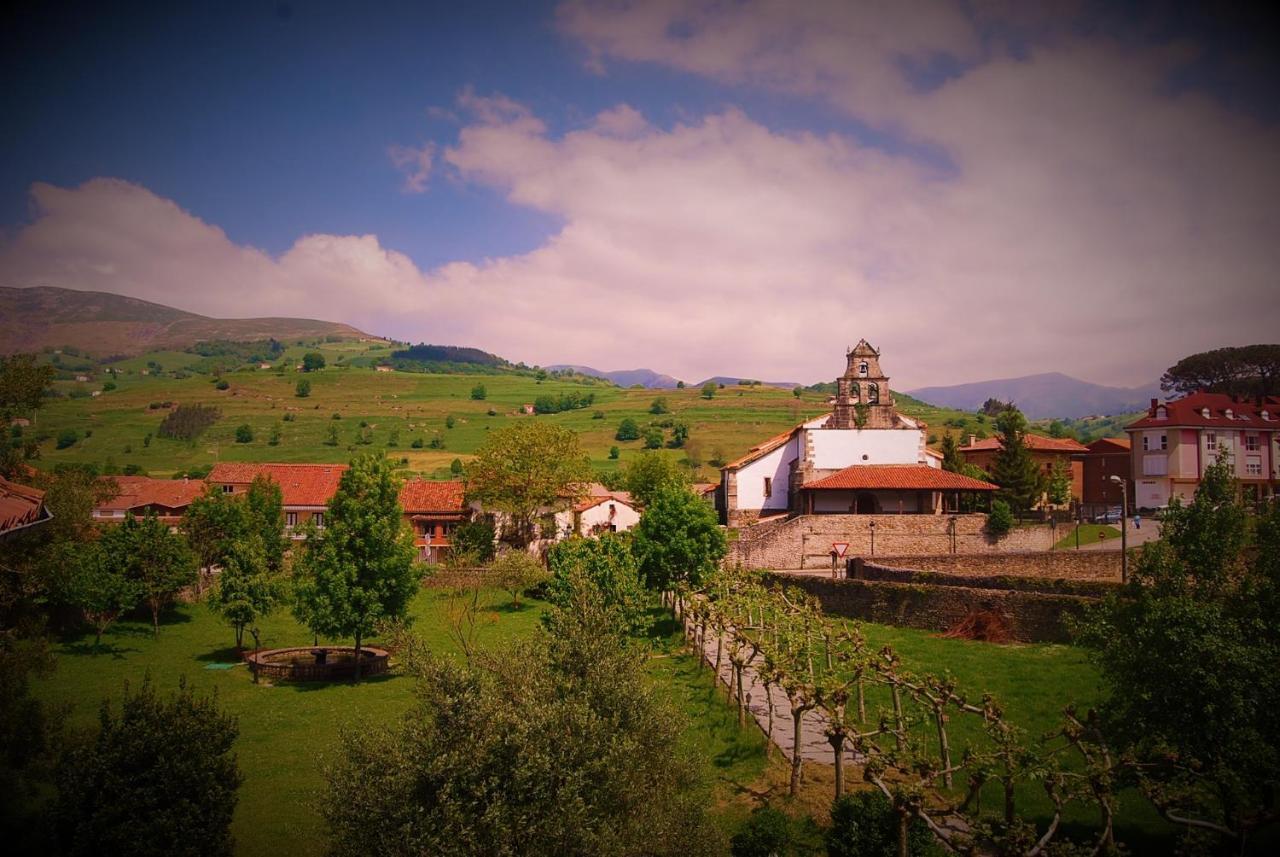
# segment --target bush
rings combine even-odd
[[[118,388],[114,381],[108,381],[103,384],[102,390],[105,392],[113,391]]]
[[[644,444],[646,449],[658,449],[662,447],[664,439],[662,431],[655,428],[646,431],[644,435]]]
[[[235,441],[238,443],[249,443],[253,441],[254,436],[253,431],[251,426],[247,424],[242,424],[235,429]]]
[[[479,401],[487,398],[487,391],[484,384],[477,384],[470,390],[470,399]]]
[[[603,420],[605,417],[605,412],[600,410],[593,411],[592,418],[594,420]]]
[[[557,396],[543,395],[536,398],[534,402],[534,411],[538,414],[549,414],[589,407],[594,403],[595,393],[589,393],[584,395],[576,391],[571,391]]]
[[[631,418],[624,418],[620,423],[614,438],[620,441],[628,441],[635,440],[640,438],[640,431],[637,423]]]
[[[493,559],[495,551],[495,531],[492,524],[483,520],[474,520],[459,524],[454,530],[451,539],[452,548],[456,555],[465,555],[480,563],[487,563]]]
[[[609,459],[613,460],[617,460],[620,456],[620,452],[619,447],[615,446],[611,446],[608,455]]]
[[[451,429],[455,427],[456,422],[454,416],[450,415],[446,417],[445,425],[447,429]]]
[[[315,352],[308,352],[304,354],[302,366],[304,372],[310,372],[317,371],[325,367],[325,359],[322,354]]]
[[[158,430],[159,436],[181,440],[193,440],[213,424],[220,416],[220,412],[217,408],[198,405],[181,405],[169,413],[162,422]],[[144,440],[144,445],[150,442]]]
[[[336,412],[331,415],[331,419],[334,420],[341,420],[342,418],[341,414]]]
[[[1001,537],[1005,535],[1013,528],[1014,518],[1009,505],[1003,500],[997,499],[993,501],[991,511],[986,520],[985,529],[987,533],[995,537]]]
[[[74,428],[67,428],[58,433],[56,444],[56,448],[60,450],[68,448],[75,445],[80,439],[79,433]]]
[[[283,422],[291,422],[296,421],[296,415],[291,412],[286,412],[283,417]]]
[[[648,412],[655,415],[662,415],[670,412],[670,411],[667,401],[664,397],[659,397],[652,402]]]
[[[450,472],[452,476],[459,477],[464,473],[464,466],[460,459],[456,458],[450,462]]]
[[[220,391],[229,389],[230,385],[228,381],[221,379],[215,383],[215,388]]]
[[[421,449],[424,447],[424,443],[423,439],[419,437],[414,439],[411,443],[411,448],[416,449]]]
[[[295,386],[295,396],[301,398],[309,397],[311,390],[311,383],[309,379],[300,379]]]
[[[831,813],[831,825],[826,836],[827,854],[831,857],[895,857],[898,853],[898,820],[888,798],[878,791],[865,790],[841,796],[833,805]],[[913,855],[929,855],[937,852],[932,835],[923,821],[913,818],[908,827],[908,854]]]
[[[791,822],[788,816],[779,810],[765,806],[753,811],[741,829],[731,837],[730,850],[732,857],[778,857],[793,853],[792,844]]]

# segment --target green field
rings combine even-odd
[[[1117,527],[1105,524],[1079,524],[1078,529],[1078,545],[1083,546],[1109,540],[1120,538],[1121,532]],[[1077,529],[1073,528],[1053,546],[1055,550],[1075,549],[1077,545]]]
[[[736,458],[757,443],[827,409],[825,394],[805,393],[798,399],[789,390],[760,386],[725,386],[709,401],[695,388],[662,391],[619,388],[605,381],[545,379],[522,374],[428,374],[374,371],[372,365],[390,356],[390,345],[352,341],[305,347],[291,346],[269,371],[246,366],[222,375],[229,388],[217,390],[213,376],[194,372],[207,364],[201,356],[176,351],[147,354],[110,364],[117,374],[109,377],[98,366],[88,383],[60,379],[53,385],[61,397],[48,399],[30,430],[42,436],[40,467],[66,462],[137,466],[150,475],[165,476],[222,461],[343,462],[362,449],[384,449],[414,472],[444,477],[453,458],[466,461],[492,430],[520,420],[536,419],[558,423],[576,431],[597,469],[607,472],[639,454],[644,442],[614,440],[619,421],[629,416],[643,427],[667,419],[688,423],[691,437],[685,449],[665,453],[683,460],[691,453],[701,464],[693,473],[700,481],[719,479],[711,460]],[[221,419],[194,442],[154,436],[167,410],[148,406],[166,402],[213,405],[221,409]],[[979,427],[973,414],[935,408],[900,395],[899,409],[929,423],[931,434],[960,433]],[[571,392],[595,394],[593,406],[559,414],[525,416],[520,409],[541,395]],[[321,350],[329,364],[322,371],[304,374],[292,369],[305,350]],[[67,428],[79,432],[79,440],[67,449],[55,449],[55,438]],[[253,429],[254,441],[237,444],[234,430],[244,423]],[[672,413],[655,417],[648,409],[659,396],[666,400]],[[309,398],[295,397],[295,384],[304,377],[312,384]],[[469,397],[473,385],[484,384],[488,397],[480,402]],[[325,444],[330,425],[338,428],[340,439],[336,447]],[[358,444],[363,422],[367,424],[371,444]],[[966,420],[966,429],[942,427],[947,420]],[[282,431],[279,445],[269,445],[272,428]],[[89,397],[110,380],[117,388]],[[609,449],[618,445],[621,459],[610,460]],[[438,435],[444,449],[428,446]],[[422,439],[423,448],[412,448],[413,440]]]

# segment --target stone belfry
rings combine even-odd
[[[837,394],[829,427],[838,429],[869,428],[893,428],[896,420],[888,379],[883,373],[879,364],[880,353],[862,338],[853,349],[847,352],[847,367],[845,372],[837,381]]]

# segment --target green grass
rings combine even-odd
[[[1113,526],[1105,524],[1080,524],[1079,528],[1078,537],[1074,529],[1069,532],[1054,545],[1054,549],[1076,549],[1077,543],[1081,546],[1119,538],[1121,534],[1120,530]]]

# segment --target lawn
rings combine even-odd
[[[1110,525],[1086,523],[1078,525],[1078,542],[1077,538],[1077,530],[1073,529],[1053,546],[1055,550],[1075,549],[1077,545],[1082,546],[1118,538],[1122,535],[1118,528]]]

